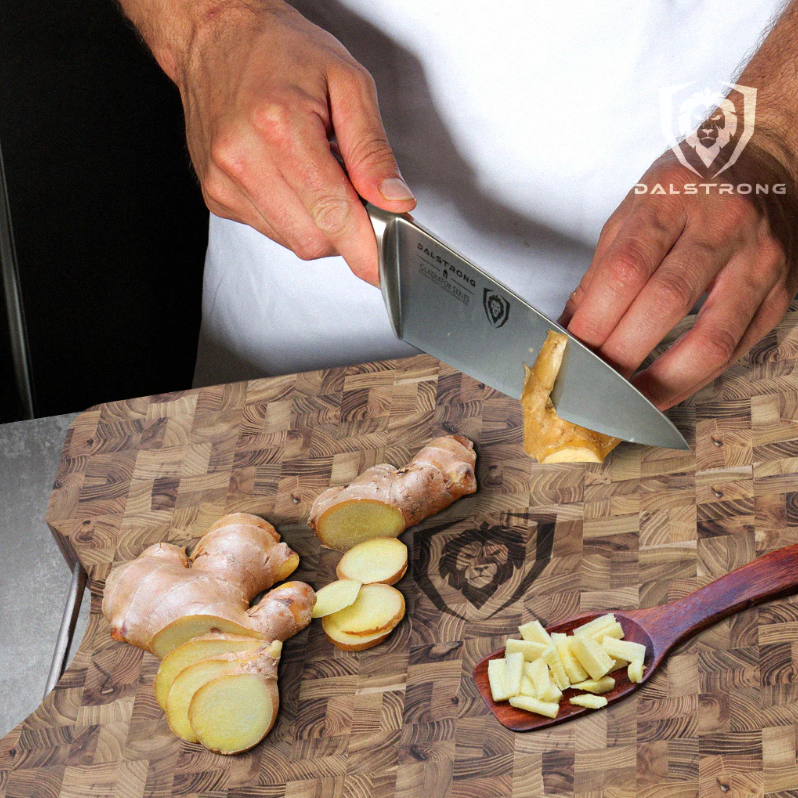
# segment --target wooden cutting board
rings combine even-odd
[[[534,796],[798,796],[798,599],[779,600],[724,621],[683,646],[642,690],[617,706],[551,730],[515,735],[494,721],[471,682],[472,665],[532,616],[548,624],[581,611],[652,606],[677,598],[767,551],[798,541],[798,309],[795,305],[782,324],[739,364],[671,415],[694,448],[688,453],[623,445],[602,465],[538,465],[523,455],[520,404],[427,356],[108,403],[81,414],[68,431],[46,519],[68,561],[78,558],[89,571],[92,602],[89,630],[71,667],[39,709],[0,742],[0,798],[164,798],[169,795],[256,798],[378,798]],[[325,641],[318,621],[286,644],[280,671],[281,717],[268,738],[250,753],[226,758],[174,738],[152,694],[157,659],[111,639],[99,608],[104,580],[113,565],[133,558],[154,541],[187,544],[227,511],[261,512],[302,556],[299,577],[318,587],[332,580],[339,554],[322,549],[304,522],[315,495],[381,461],[402,464],[431,437],[462,433],[477,444],[479,491],[404,536],[411,547],[411,568],[398,586],[407,598],[408,616],[387,643],[367,652],[344,654]]]

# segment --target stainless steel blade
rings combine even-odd
[[[480,381],[517,399],[521,396],[524,374],[523,363],[532,364],[550,328],[568,333],[505,286],[452,250],[406,215],[394,215],[367,205],[380,246],[380,271],[382,292],[396,336]],[[630,441],[667,448],[690,449],[677,427],[632,385],[571,335],[552,398],[559,416],[585,427]]]

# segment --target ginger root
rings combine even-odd
[[[368,469],[347,486],[329,488],[317,497],[312,506],[308,523],[325,546],[344,552],[363,541],[375,537],[396,537],[409,527],[446,508],[459,498],[476,491],[475,465],[476,455],[471,441],[461,436],[454,435],[435,439],[417,453],[410,463],[398,469],[386,464],[380,464]]]
[[[150,651],[160,658],[191,638],[213,631],[247,635],[270,641],[286,639],[309,624],[315,599],[313,589],[301,582],[289,582],[269,592],[256,607],[248,608],[252,598],[290,575],[298,565],[299,558],[281,539],[275,529],[261,518],[236,513],[231,522],[218,523],[202,537],[190,559],[182,548],[166,543],[151,545],[137,559],[115,568],[106,580],[103,611],[112,628],[112,637]]]
[[[550,330],[533,367],[524,366],[526,374],[521,400],[524,417],[524,446],[527,454],[542,463],[579,462],[602,462],[606,455],[620,443],[620,439],[589,430],[560,418],[557,414],[550,397],[558,373],[560,369],[567,344],[567,336],[562,333]]]

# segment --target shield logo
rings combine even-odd
[[[485,621],[513,605],[526,593],[551,559],[556,519],[552,516],[531,517],[525,514],[505,514],[496,525],[487,522],[477,525],[472,521],[453,521],[415,532],[413,548],[413,571],[417,584],[437,609],[443,613],[468,621]]]
[[[720,83],[715,87],[700,87],[695,83],[686,83],[660,89],[660,102],[662,131],[673,152],[681,163],[702,179],[713,178],[730,168],[739,158],[754,133],[757,89],[736,84]]]
[[[491,289],[485,288],[483,294],[483,304],[487,318],[493,327],[498,328],[502,327],[506,322],[509,316],[510,308],[509,302],[503,297]]]

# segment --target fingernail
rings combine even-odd
[[[386,200],[397,201],[404,201],[416,199],[405,182],[400,177],[393,177],[383,180],[380,186],[380,192]]]

